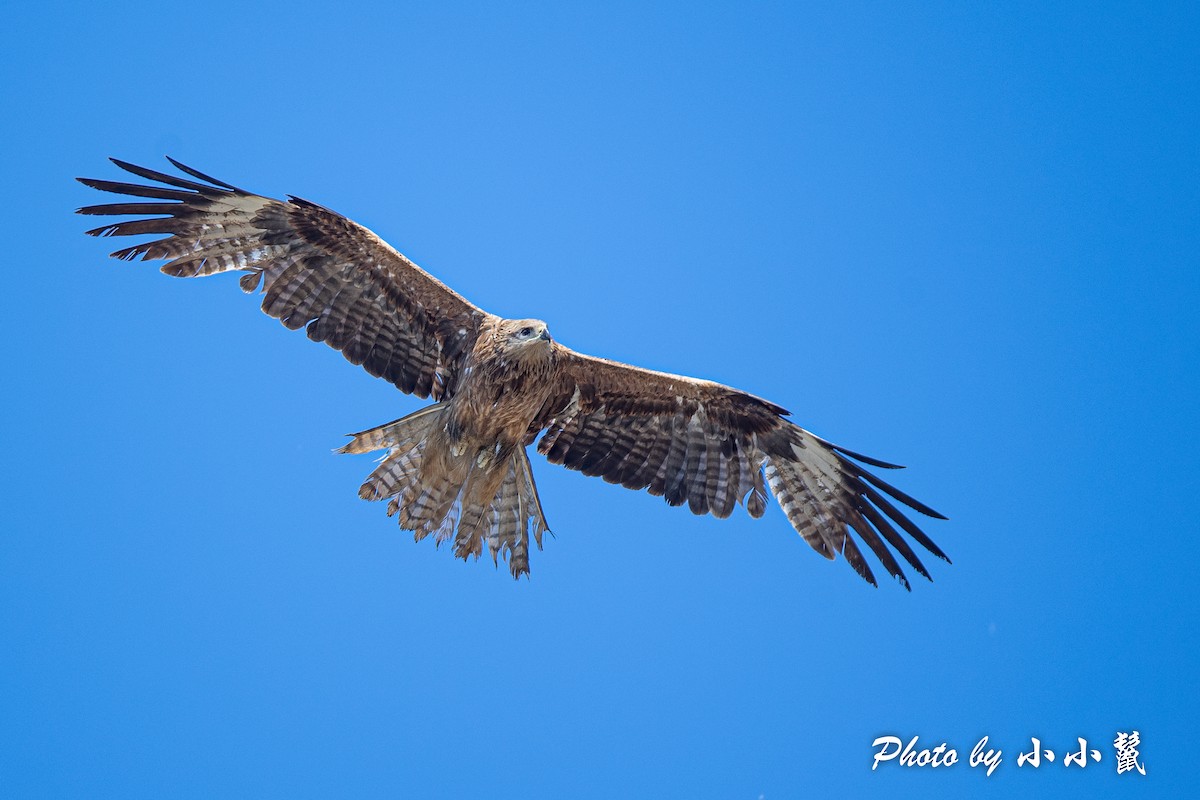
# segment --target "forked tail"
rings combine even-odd
[[[398,420],[358,433],[338,453],[363,453],[383,449],[389,451],[359,489],[359,496],[367,500],[388,500],[387,514],[398,515],[401,529],[413,531],[415,542],[433,534],[437,546],[453,537],[455,557],[481,556],[485,543],[496,564],[503,554],[515,579],[529,572],[529,535],[531,531],[540,550],[543,533],[548,531],[525,449],[518,446],[503,463],[484,464],[471,453],[455,456],[448,445],[442,426],[442,405],[433,405]]]

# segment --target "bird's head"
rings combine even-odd
[[[546,323],[535,319],[524,319],[520,320],[504,320],[497,331],[500,348],[511,357],[522,359],[535,358],[543,358],[551,352],[552,342]]]
[[[501,334],[506,344],[512,349],[534,346],[546,347],[552,341],[546,323],[540,320],[532,319],[524,319],[520,320],[505,320],[501,327]]]

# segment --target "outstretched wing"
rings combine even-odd
[[[867,471],[855,461],[882,468],[897,468],[831,444],[783,418],[789,412],[774,404],[726,386],[586,356],[558,345],[558,372],[553,393],[534,424],[545,431],[537,447],[550,461],[611,482],[664,497],[670,505],[687,504],[693,513],[727,517],[740,501],[754,518],[764,514],[768,487],[794,527],[813,548],[830,560],[841,552],[859,575],[875,586],[875,578],[851,532],[875,554],[888,573],[910,588],[892,549],[927,579],[931,576],[897,527],[937,557],[950,560],[888,497],[931,517],[945,518]]]
[[[162,186],[79,178],[85,186],[134,197],[135,201],[83,207],[77,213],[89,215],[135,215],[138,219],[108,224],[87,232],[98,237],[166,233],[166,237],[128,247],[111,254],[118,259],[168,260],[161,271],[176,277],[197,277],[235,270],[244,272],[240,287],[249,294],[262,285],[262,310],[292,330],[306,327],[308,337],[341,351],[349,361],[419,397],[452,395],[461,358],[470,351],[486,314],[407,259],[367,229],[330,210],[293,196],[285,202],[249,193],[169,159],[174,166],[201,182],[166,174],[113,159],[118,167]]]

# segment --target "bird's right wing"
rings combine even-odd
[[[166,237],[134,245],[111,254],[118,259],[167,260],[161,271],[176,277],[195,277],[242,270],[241,288],[248,293],[262,285],[262,310],[291,329],[305,328],[310,339],[327,343],[375,376],[383,377],[404,392],[437,399],[452,394],[462,359],[474,343],[486,314],[406,258],[369,230],[322,206],[294,197],[281,201],[249,193],[171,160],[176,167],[201,182],[169,175],[113,159],[118,167],[162,186],[79,178],[88,187],[133,197],[135,201],[82,207],[77,212],[86,215],[135,215],[138,219],[111,223],[87,232],[95,237],[166,233]]]

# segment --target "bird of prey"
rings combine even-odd
[[[726,518],[739,503],[756,519],[764,514],[770,489],[792,526],[812,548],[830,560],[839,553],[868,583],[877,584],[855,535],[901,585],[910,588],[896,554],[926,578],[931,577],[901,530],[935,556],[950,560],[892,501],[937,519],[943,516],[861,467],[897,468],[830,443],[789,421],[786,409],[740,390],[707,381],[653,371],[575,352],[554,340],[540,319],[502,319],[473,305],[362,226],[320,205],[292,196],[280,201],[248,192],[169,159],[187,178],[112,159],[118,167],[152,184],[79,178],[88,187],[129,197],[122,202],[82,207],[78,214],[134,216],[87,231],[94,236],[160,235],[111,254],[121,260],[165,260],[162,273],[192,278],[237,270],[243,292],[261,291],[263,312],[342,352],[346,359],[403,391],[436,402],[405,417],[356,434],[339,452],[387,451],[358,492],[363,499],[383,501],[416,540],[453,541],[454,555],[505,557],[514,579],[529,572],[529,533],[540,547],[547,525],[525,448],[534,443],[548,461],[636,490],[646,490],[694,513]]]

